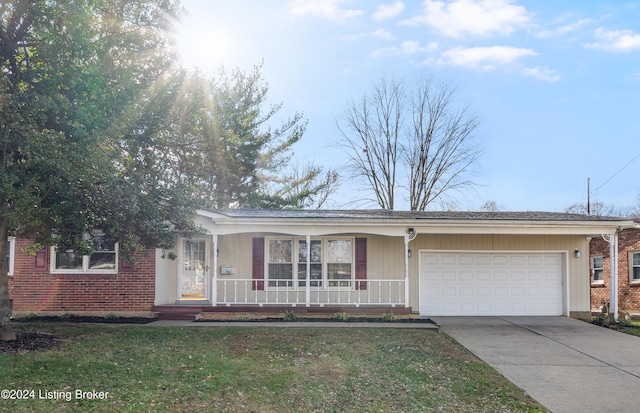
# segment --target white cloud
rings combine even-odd
[[[525,7],[512,4],[512,0],[456,0],[448,3],[436,0],[425,0],[423,14],[403,22],[410,25],[425,24],[446,36],[456,38],[466,35],[510,34],[519,27],[523,26],[529,22],[529,17]]]
[[[346,20],[360,16],[364,13],[362,10],[341,8],[341,4],[345,0],[290,0],[287,6],[288,13],[292,16],[298,17],[303,16],[311,16],[318,17],[337,22],[343,22]]]
[[[486,70],[492,70],[505,65],[513,64],[522,57],[538,55],[534,50],[504,46],[494,46],[492,47],[483,47],[465,48],[459,47],[448,50],[442,53],[443,58],[442,63],[458,66],[474,68],[478,68]]]
[[[387,41],[391,41],[396,40],[396,37],[393,33],[386,29],[380,29],[376,30],[372,32],[364,33],[359,33],[347,35],[341,37],[342,40],[351,41],[359,41],[363,39],[372,38],[379,39]]]
[[[597,28],[595,34],[597,41],[594,43],[585,44],[585,47],[611,52],[629,52],[635,50],[640,50],[640,35],[631,30],[610,30],[602,28]]]
[[[541,31],[538,35],[538,37],[543,37],[543,38],[559,36],[575,31],[587,24],[593,22],[593,19],[587,18],[583,18],[585,19],[580,19],[572,23],[566,24],[561,26],[554,29],[546,30]]]
[[[373,19],[378,20],[382,20],[391,18],[395,17],[401,13],[404,9],[405,5],[402,1],[396,1],[395,3],[388,5],[380,5],[377,9],[373,16]]]
[[[385,29],[378,29],[372,33],[373,36],[384,40],[395,40],[395,36],[389,31]]]
[[[426,53],[434,50],[438,48],[438,44],[435,42],[430,43],[426,46],[421,46],[419,42],[410,40],[402,42],[399,46],[395,46],[383,48],[376,50],[371,53],[371,56],[375,58],[392,56],[405,55],[410,55],[418,53]]]
[[[520,70],[520,73],[526,76],[533,77],[540,80],[551,82],[555,82],[560,80],[560,76],[553,70],[545,67],[525,67]]]

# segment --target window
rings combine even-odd
[[[322,240],[311,240],[310,257],[310,287],[322,287]],[[307,245],[306,240],[298,240],[298,286],[302,287],[306,287],[306,277],[308,257],[307,256]]]
[[[270,239],[268,245],[268,285],[271,287],[289,287],[293,286],[293,240],[289,239]]]
[[[61,252],[52,247],[52,256],[51,271],[58,273],[117,273],[117,243],[107,239],[103,233],[99,231],[92,232],[94,233],[84,235],[84,239],[92,242],[94,250],[93,254],[84,256],[71,250]]]
[[[328,285],[331,287],[336,286],[343,287],[347,287],[352,285],[352,244],[351,240],[345,239],[339,240],[327,240],[327,271]]]
[[[15,250],[15,238],[13,237],[9,237],[8,239],[6,255],[7,266],[8,270],[8,274],[9,276],[13,275],[14,270]]]
[[[603,279],[604,271],[604,260],[602,256],[598,256],[596,257],[592,257],[592,283],[604,282],[604,277]]]
[[[640,282],[640,252],[630,252],[630,263],[629,267],[630,273],[630,282]]]
[[[307,263],[310,267],[309,286],[318,288],[327,287],[353,287],[353,240],[348,238],[342,239],[316,238],[310,240],[309,253],[307,249],[307,239],[293,238],[289,239],[279,238],[268,238],[265,243],[266,268],[265,269],[268,287],[288,287],[305,288],[307,283]]]

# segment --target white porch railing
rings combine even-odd
[[[269,286],[269,280],[241,279],[217,279],[215,292],[217,296],[216,305],[258,305],[322,306],[327,305],[356,306],[362,305],[373,306],[379,306],[404,307],[406,303],[404,279],[371,280],[359,280],[351,281],[351,286],[310,287],[307,292],[306,286]],[[355,289],[355,284],[362,288]],[[261,286],[265,289],[256,289]]]

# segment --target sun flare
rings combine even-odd
[[[205,22],[185,16],[177,26],[174,38],[175,45],[180,56],[180,61],[181,65],[187,68],[197,68],[203,70],[211,70],[216,69],[222,66],[227,66],[231,58],[232,50],[230,46],[231,42],[223,28],[212,25],[206,25]]]

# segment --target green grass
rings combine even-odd
[[[598,325],[605,327],[616,329],[627,334],[636,336],[640,336],[640,320],[629,320],[621,318],[619,319],[618,323],[611,323],[608,317],[602,316],[592,317],[592,323]]]
[[[620,319],[620,324],[619,329],[623,332],[632,335],[636,336],[640,336],[640,321],[636,320],[626,320],[622,319],[621,321]]]
[[[15,324],[16,329],[54,332],[67,340],[54,350],[18,355],[0,355],[0,387],[6,389],[35,389],[37,399],[21,400],[0,400],[0,411],[28,412],[83,411],[109,412],[114,411],[148,412],[177,411],[203,412],[220,411],[247,412],[474,412],[547,411],[538,404],[443,333],[428,330],[352,328],[283,328],[195,327],[181,328],[110,325],[60,324]],[[107,400],[39,400],[38,391],[73,392],[74,398],[76,389],[109,392]]]

